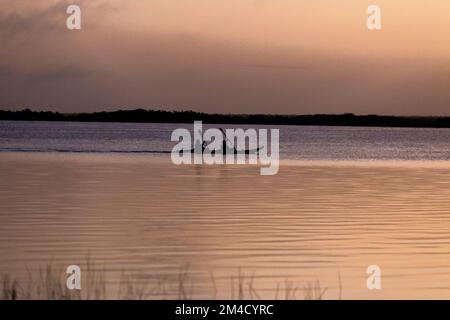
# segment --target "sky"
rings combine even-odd
[[[18,110],[26,108],[64,112],[85,112],[134,108],[177,110],[191,110],[214,113],[276,113],[291,114],[338,113],[410,115],[450,115],[450,2],[446,0],[236,0],[39,0],[0,0],[0,110]],[[66,7],[75,3],[81,7],[81,30],[67,30],[66,25]],[[381,8],[382,30],[367,30],[367,7],[373,3]]]

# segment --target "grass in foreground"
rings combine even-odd
[[[40,268],[37,276],[28,271],[26,280],[22,281],[5,274],[1,279],[0,288],[0,300],[88,300],[119,299],[130,300],[163,299],[175,299],[182,300],[195,299],[193,283],[189,281],[189,275],[187,266],[181,269],[176,279],[160,279],[155,283],[145,279],[142,275],[129,275],[122,272],[120,279],[118,292],[112,298],[107,294],[105,270],[97,268],[93,262],[88,257],[85,270],[86,277],[83,283],[82,290],[69,290],[66,286],[66,276],[64,268],[55,268],[52,264],[48,264],[44,267]],[[321,286],[318,280],[299,287],[294,282],[287,280],[283,283],[279,283],[275,289],[274,299],[293,300],[301,299],[310,300],[323,300],[328,289]],[[261,300],[262,293],[257,290],[254,285],[254,273],[247,277],[239,268],[237,276],[232,276],[230,280],[231,291],[230,289],[231,300]],[[211,274],[212,291],[209,295],[211,299],[216,299],[218,294],[215,277]],[[339,274],[339,296],[330,299],[342,299],[341,279]]]

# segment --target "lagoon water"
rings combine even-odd
[[[27,281],[27,269],[33,273],[50,262],[60,266],[75,264],[85,267],[87,255],[105,272],[109,298],[114,298],[124,273],[138,283],[145,283],[150,292],[147,298],[180,298],[180,276],[183,280],[183,293],[192,298],[238,298],[239,285],[243,287],[246,298],[302,298],[307,294],[304,288],[319,281],[325,298],[450,298],[450,129],[434,129],[325,127],[280,127],[280,172],[274,176],[261,176],[256,166],[174,166],[167,153],[174,144],[169,140],[172,130],[179,127],[191,128],[192,124],[149,124],[26,122],[0,122],[0,273],[16,276],[22,283]],[[366,269],[370,265],[378,265],[382,272],[382,290],[368,290]]]
[[[344,127],[294,126],[280,126],[280,159],[314,160],[450,160],[450,129],[385,128]],[[143,153],[159,155],[170,152],[174,144],[170,140],[171,132],[177,128],[193,129],[193,124],[151,124],[129,123],[89,123],[67,122],[40,122],[0,121],[0,151],[23,152],[53,152],[124,153]],[[231,128],[238,126],[220,125],[212,126]],[[253,126],[251,128],[279,128],[277,127]],[[212,125],[204,125],[205,130]],[[239,126],[245,129],[251,126]]]

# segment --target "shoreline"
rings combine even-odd
[[[189,111],[178,111],[146,110],[142,109],[109,111],[86,113],[63,113],[48,111],[33,111],[28,108],[20,111],[0,110],[0,121],[41,121],[56,122],[131,123],[183,123],[188,124],[197,121],[201,121],[205,124],[255,125],[298,126],[324,126],[357,127],[402,128],[450,128],[450,116],[402,116],[369,114],[365,115],[356,115],[352,113],[334,114],[305,114],[301,115],[295,114],[217,114]]]

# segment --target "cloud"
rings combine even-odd
[[[11,71],[10,68],[6,66],[1,66],[0,64],[0,80],[5,79],[3,78],[7,78],[11,75]]]
[[[37,8],[23,9],[11,12],[7,10],[0,13],[0,35],[3,41],[7,41],[19,37],[29,35],[29,33],[54,31],[59,30],[65,16],[65,4],[62,2],[58,2],[44,8]],[[2,4],[2,8],[8,6]]]
[[[75,64],[69,64],[71,65],[66,65],[48,70],[35,71],[35,72],[27,74],[23,74],[22,77],[26,82],[33,83],[51,82],[79,79],[88,76],[90,72],[88,72],[80,66]]]
[[[55,84],[59,82],[70,81],[81,81],[91,74],[86,69],[79,65],[75,64],[69,64],[60,66],[56,65],[49,68],[41,69],[30,71],[25,71],[6,66],[0,66],[0,84],[4,84],[14,82],[18,83],[26,89],[27,86],[40,85],[46,85],[53,82]]]
[[[50,32],[55,33],[67,32],[66,25],[66,20],[68,16],[66,12],[68,6],[75,3],[69,0],[55,1],[46,0],[33,2],[21,0],[14,0],[14,6],[10,8],[10,1],[4,1],[0,0],[0,5],[3,9],[0,13],[0,39],[2,43],[20,38],[35,39],[41,36],[46,35]],[[117,8],[111,1],[101,0],[77,0],[75,4],[79,5],[82,10],[82,16],[86,13],[93,12],[92,17],[97,12],[101,12],[100,16],[104,18],[106,13],[117,10]],[[85,25],[91,28],[96,25],[96,19],[90,19],[90,23]]]
[[[227,2],[201,1],[208,6],[201,12],[187,1],[180,8],[177,1],[125,1],[76,0],[82,7],[82,31],[68,31],[65,27],[67,1],[46,0],[34,1],[25,0],[1,1],[2,11],[0,17],[0,107],[55,106],[55,110],[67,112],[88,111],[133,106],[184,109],[212,112],[261,113],[348,113],[447,114],[450,96],[445,85],[449,80],[449,62],[438,65],[439,54],[434,59],[404,55],[387,55],[381,42],[355,52],[337,50],[334,41],[317,47],[309,39],[316,36],[315,31],[297,35],[292,45],[277,44],[277,39],[284,36],[275,29],[266,33],[255,27],[273,16],[272,1],[262,2],[265,9],[254,16],[244,10],[237,16]],[[228,30],[230,26],[253,25],[251,42]],[[277,4],[279,14],[288,11],[284,5]],[[264,42],[252,41],[259,35],[264,35]],[[227,6],[229,10],[222,18],[223,10],[212,11]],[[290,21],[283,31],[293,30]],[[234,24],[225,23],[235,17]],[[9,40],[6,46],[4,41],[6,34]],[[381,50],[373,50],[379,43]],[[194,22],[187,21],[191,15]],[[210,24],[211,19],[218,23]]]
[[[294,70],[304,70],[309,69],[305,66],[297,65],[286,65],[266,64],[243,64],[245,65],[240,65],[241,67],[248,68],[267,69],[275,69]]]

